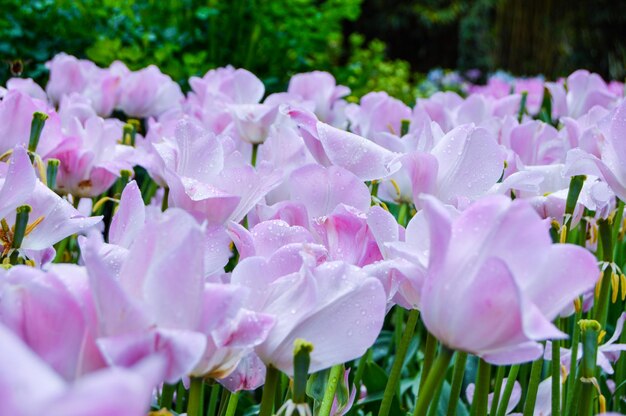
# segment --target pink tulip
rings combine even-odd
[[[335,80],[332,75],[326,72],[316,71],[298,74],[293,76],[290,80],[287,92],[292,96],[296,97],[305,103],[310,103],[313,107],[313,113],[323,122],[339,128],[345,127],[345,116],[343,116],[343,111],[346,104],[341,98],[349,94],[351,89],[341,85],[337,85]]]
[[[306,145],[313,156],[320,164],[327,166],[332,164],[343,168],[353,173],[362,180],[380,179],[388,176],[400,167],[397,161],[399,155],[384,148],[360,136],[333,127],[318,120],[314,114],[304,110],[284,108],[285,112],[298,124]]]
[[[360,105],[350,104],[346,107],[346,114],[350,123],[350,130],[356,134],[374,140],[374,136],[378,133],[385,132],[400,136],[402,120],[408,120],[411,116],[411,112],[410,108],[400,101],[391,97],[386,92],[371,92],[362,97]]]
[[[567,145],[558,135],[558,131],[552,126],[537,120],[524,122],[512,128],[506,136],[501,137],[501,142],[509,148],[513,150],[518,157],[520,161],[526,165],[545,165],[564,161],[566,152],[568,149]]]
[[[470,93],[475,94],[480,94],[491,97],[496,98],[502,98],[510,94],[512,88],[511,84],[501,77],[496,75],[489,78],[486,85],[474,85],[470,86]]]
[[[15,224],[15,209],[22,205],[29,205],[31,209],[29,216],[29,223],[32,229],[26,234],[21,245],[21,249],[42,250],[49,249],[52,245],[68,236],[81,231],[85,231],[100,222],[101,217],[84,217],[70,204],[36,179],[32,165],[25,149],[17,146],[13,152],[9,166],[3,181],[0,176],[0,217],[5,219],[10,228]],[[10,248],[11,241],[3,241],[4,249]]]
[[[565,336],[550,322],[576,297],[593,287],[599,274],[594,256],[581,247],[561,244],[553,245],[546,227],[528,203],[497,196],[482,198],[452,220],[442,204],[432,197],[424,197],[423,202],[430,233],[428,269],[421,295],[421,316],[428,330],[449,347],[478,355],[487,361],[499,365],[530,361],[541,355],[542,347],[535,341]]]
[[[385,294],[380,283],[357,267],[341,262],[330,262],[315,266],[315,260],[305,255],[305,260],[284,265],[271,259],[267,260],[262,257],[250,257],[240,262],[233,272],[232,282],[249,288],[250,294],[247,304],[251,309],[276,316],[276,324],[269,333],[267,339],[254,349],[264,362],[288,374],[293,374],[293,342],[300,337],[315,345],[311,355],[310,372],[315,372],[361,356],[377,337],[385,315]],[[291,268],[292,272],[287,274],[285,268]]]
[[[276,117],[278,110],[277,106],[265,104],[246,104],[242,105],[231,105],[230,109],[238,136],[244,141],[251,144],[259,144],[264,143],[268,136],[270,128]]]
[[[626,148],[623,137],[626,132],[626,101],[623,101],[618,107],[598,123],[602,139],[599,144],[600,158],[579,149],[570,150],[567,155],[565,173],[568,176],[585,174],[600,177],[607,183],[619,198],[626,200],[626,166],[624,162],[626,158]]]
[[[60,163],[57,179],[57,188],[64,193],[70,193],[77,197],[95,197],[106,191],[120,176],[122,170],[133,171],[135,155],[134,149],[130,146],[117,144],[122,135],[122,124],[116,120],[109,119],[105,120],[95,115],[82,122],[76,117],[68,120],[68,124],[64,126],[64,141],[55,149],[48,153],[48,157],[59,159]]]
[[[416,206],[420,206],[421,202],[419,196],[423,194],[430,194],[436,196],[445,203],[461,205],[485,195],[490,188],[495,184],[502,175],[504,164],[505,154],[502,148],[491,134],[485,129],[470,124],[458,127],[452,130],[439,140],[429,153],[421,152],[413,152],[406,155],[401,159],[403,169],[409,178],[404,180],[410,183],[412,196]],[[386,184],[387,189],[391,186]],[[388,189],[387,194],[391,193]]]
[[[553,116],[557,117],[568,116],[573,118],[577,118],[587,113],[595,106],[611,109],[615,104],[619,96],[611,92],[605,82],[598,74],[592,73],[586,70],[577,70],[568,77],[566,82],[567,86],[567,92],[563,84],[555,83],[546,83],[552,97],[553,105]]]
[[[232,392],[235,392],[243,390],[254,390],[263,385],[265,381],[266,367],[257,355],[253,352],[242,358],[234,371],[230,373],[227,377],[217,381]]]
[[[46,102],[35,99],[18,90],[10,90],[0,103],[0,154],[4,153],[17,145],[28,146],[33,115],[37,111],[45,113],[49,115],[41,134],[37,152],[40,156],[45,158],[51,149],[57,147],[62,140],[61,127],[58,115],[50,108]]]
[[[128,255],[117,275],[100,257],[101,250],[100,243],[93,237],[82,245],[100,325],[98,344],[109,362],[131,367],[138,359],[158,353],[167,356],[166,381],[173,382],[184,376],[192,374],[224,377],[235,368],[239,360],[257,343],[263,340],[274,321],[270,316],[240,310],[243,291],[236,286],[205,282],[205,256],[202,247],[209,251],[202,228],[194,219],[181,210],[171,209],[158,218],[147,221],[130,246]]]
[[[64,95],[76,92],[81,93],[87,86],[99,69],[93,62],[86,60],[80,60],[70,55],[63,53],[59,53],[50,61],[46,65],[50,71],[50,75],[46,90],[52,101],[58,103]]]
[[[50,73],[50,78],[46,88],[48,95],[53,102],[58,104],[62,101],[63,97],[75,93],[86,99],[97,114],[103,117],[109,116],[112,112],[117,103],[118,90],[121,79],[128,71],[122,64],[125,71],[119,71],[120,64],[115,70],[98,68],[93,62],[86,60],[80,60],[64,53],[60,53],[47,63]]]
[[[44,414],[52,416],[82,416],[87,414],[95,416],[115,415],[124,416],[140,416],[146,414],[153,387],[162,380],[163,366],[162,360],[158,357],[138,363],[133,369],[108,368],[87,375],[70,384],[66,382],[4,326],[0,324],[0,380],[2,402],[0,409],[1,413],[19,416],[34,416]]]
[[[184,209],[200,218],[205,218],[212,224],[223,224],[229,220],[238,222],[279,183],[281,176],[279,172],[262,163],[255,169],[242,159],[240,154],[232,150],[232,141],[222,136],[217,137],[189,119],[183,119],[178,123],[173,140],[166,140],[153,146],[160,158],[165,178],[170,189],[169,200],[171,205]]]
[[[18,90],[32,98],[46,102],[48,98],[44,90],[36,83],[32,79],[28,78],[12,78],[7,81],[7,90]]]
[[[117,107],[129,116],[138,118],[157,117],[170,110],[175,110],[180,108],[184,97],[178,84],[168,76],[164,74],[154,65],[150,65],[142,70],[131,72],[122,78],[119,88],[119,97]]]
[[[617,97],[610,92],[606,84],[598,74],[590,73],[585,70],[578,70],[571,74],[567,79],[567,98],[568,114],[575,118],[580,116],[587,112],[594,106],[609,107],[615,102]]]
[[[104,360],[95,343],[95,328],[91,319],[89,305],[82,305],[79,298],[79,293],[74,293],[65,285],[65,281],[71,282],[75,286],[86,284],[87,276],[83,269],[78,266],[66,266],[54,272],[44,272],[27,266],[15,266],[8,270],[0,269],[0,321],[18,336],[65,380],[71,381],[87,373],[106,366]],[[57,272],[63,273],[64,277],[60,278]]]
[[[533,115],[538,114],[542,104],[544,92],[544,83],[543,79],[539,77],[533,78],[519,78],[515,80],[514,92],[520,94],[524,92],[527,92],[526,106],[528,113]]]
[[[339,204],[345,204],[364,212],[368,210],[371,203],[371,198],[369,190],[359,178],[349,171],[337,166],[324,167],[316,164],[308,164],[294,171],[288,181],[288,185],[291,201],[303,203],[310,217],[317,218],[331,214]]]

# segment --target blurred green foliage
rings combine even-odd
[[[0,24],[0,54],[5,60],[22,59],[25,64],[25,75],[39,78],[44,74],[43,63],[61,50],[83,58],[89,58],[103,67],[117,59],[122,60],[133,70],[153,63],[182,83],[191,75],[200,75],[210,68],[229,64],[249,69],[262,77],[270,86],[285,81],[292,73],[319,68],[327,68],[337,63],[342,39],[342,22],[359,17],[361,0],[292,0],[277,2],[269,0],[198,1],[194,0],[133,1],[93,0],[41,0],[26,2],[19,0],[0,0],[0,8],[6,13]],[[8,66],[4,64],[1,76],[3,82],[8,76]]]
[[[366,46],[364,37],[354,33],[349,39],[352,52],[345,66],[334,71],[339,82],[351,87],[352,93],[348,100],[354,101],[371,91],[383,91],[407,103],[411,103],[415,100],[414,79],[409,63],[402,60],[390,60],[386,58],[386,45],[379,40],[374,40]]]
[[[285,89],[290,76],[298,72],[325,70],[332,72],[340,83],[352,87],[352,101],[372,90],[384,90],[408,103],[415,100],[414,75],[408,62],[388,59],[386,44],[375,39],[368,42],[357,33],[345,38],[343,25],[360,17],[362,0],[203,0],[127,0],[33,0],[0,0],[0,9],[7,12],[0,22],[0,56],[5,60],[0,70],[0,83],[4,83],[11,75],[10,62],[23,61],[24,74],[44,83],[47,75],[44,63],[60,51],[92,60],[101,66],[107,66],[115,60],[121,60],[133,70],[154,64],[184,86],[190,76],[202,75],[211,68],[228,65],[249,69],[263,80],[269,92]]]
[[[341,74],[342,80],[349,80],[362,92],[366,86],[361,80],[376,78],[376,88],[388,87],[385,76],[398,94],[407,94],[410,68],[406,62],[385,60],[384,45],[374,41],[366,48],[362,39],[351,43],[352,56],[345,57],[342,23],[359,18],[362,0],[288,0],[284,1],[260,0],[205,1],[193,0],[134,1],[92,0],[39,0],[27,2],[20,0],[0,0],[0,8],[7,13],[0,22],[0,54],[5,62],[0,73],[0,83],[11,76],[8,63],[18,59],[24,62],[24,74],[44,82],[46,74],[44,63],[57,53],[63,51],[76,56],[90,59],[104,67],[116,60],[121,60],[134,70],[153,63],[183,85],[190,76],[204,74],[208,69],[228,65],[247,68],[263,79],[269,91],[281,90],[293,73],[316,69],[329,70]]]
[[[384,90],[408,103],[432,90],[432,80],[416,71],[426,72],[438,66],[466,69],[480,69],[483,74],[502,68],[519,75],[542,73],[550,77],[565,75],[582,66],[607,77],[624,78],[626,71],[626,3],[609,0],[580,0],[577,8],[568,7],[564,0],[167,0],[0,0],[0,60],[0,85],[11,76],[10,68],[43,83],[46,79],[45,62],[60,51],[107,66],[114,60],[123,60],[132,70],[155,64],[185,87],[189,76],[204,74],[209,69],[228,64],[249,69],[263,80],[269,92],[284,89],[290,76],[298,72],[325,70],[332,72],[340,82],[353,88],[352,101],[372,90]]]

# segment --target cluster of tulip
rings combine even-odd
[[[50,78],[44,89],[29,79],[12,78],[0,92],[0,413],[10,415],[204,415],[425,415],[504,415],[517,410],[527,415],[585,415],[626,410],[626,366],[624,325],[626,301],[624,202],[626,198],[626,104],[621,83],[606,84],[598,75],[581,70],[560,81],[492,78],[486,86],[471,86],[467,97],[440,91],[410,107],[382,92],[368,93],[356,104],[345,100],[350,91],[324,72],[293,75],[286,92],[266,95],[262,82],[248,71],[227,66],[190,79],[188,94],[155,66],[132,72],[119,61],[105,68],[61,53],[48,63]]]

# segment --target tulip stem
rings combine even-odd
[[[596,298],[597,306],[594,312],[594,317],[603,328],[606,324],[608,311],[607,309],[610,292],[612,275],[614,272],[612,267],[606,263],[612,263],[613,259],[612,234],[611,226],[608,220],[598,220],[599,236],[602,248],[602,260],[604,261],[606,266],[602,276],[600,293],[597,300]]]
[[[582,316],[582,308],[576,310],[573,327],[572,338],[570,364],[570,373],[566,382],[565,410],[564,414],[569,415],[572,408],[576,383],[576,374],[578,353],[580,334],[580,328],[578,324]]]
[[[440,352],[435,361],[431,370],[428,372],[427,379],[418,393],[417,402],[412,416],[425,416],[431,401],[435,393],[445,378],[448,366],[454,353],[454,351],[441,344]]]
[[[176,388],[175,384],[164,383],[161,394],[160,406],[161,408],[172,409],[173,397]]]
[[[436,338],[430,334],[431,333],[427,331],[426,344],[424,354],[424,358],[422,371],[419,388],[419,392],[423,388],[428,374],[432,365],[432,363],[435,358],[437,342]]]
[[[520,365],[518,364],[510,368],[509,372],[505,386],[500,402],[498,406],[497,416],[505,416],[511,395],[520,369]]]
[[[453,373],[452,378],[452,382],[447,412],[447,416],[455,416],[462,387],[465,370],[467,359],[467,353],[463,352],[459,352],[456,356],[455,360]]]
[[[561,403],[560,402],[560,383],[561,385],[560,376],[560,340],[552,340],[552,355],[551,370],[552,382],[551,393],[552,395],[551,400],[551,404],[552,416],[559,416]]]
[[[380,181],[376,180],[373,180],[371,183],[371,196],[373,197],[377,197]]]
[[[576,176],[571,176],[570,183],[566,200],[565,217],[565,224],[568,232],[570,230],[574,212],[586,177],[582,175]]]
[[[595,388],[593,381],[595,376],[598,344],[598,335],[601,329],[600,325],[597,321],[591,320],[581,320],[579,324],[581,328],[583,349],[583,354],[581,362],[581,366],[579,372],[579,380],[582,385],[581,397],[580,401],[579,414],[585,416],[591,414],[593,399],[593,395]]]
[[[525,416],[532,416],[534,411],[537,395],[538,390],[538,386],[541,380],[543,361],[543,357],[541,357],[533,362],[531,369],[530,380],[527,389],[523,414]]]
[[[255,144],[252,144],[251,164],[254,168],[256,165],[258,152],[259,144],[257,143],[253,143]]]
[[[182,413],[184,409],[185,399],[187,395],[187,392],[182,381],[178,382],[176,400],[176,409],[175,409],[177,413]]]
[[[209,416],[215,416],[216,411],[218,402],[218,398],[220,390],[220,384],[216,383],[211,386],[211,391],[209,400],[209,404],[207,414]]]
[[[163,198],[161,206],[161,210],[165,212],[168,208],[169,190],[169,188],[165,186],[164,191]]]
[[[331,368],[326,389],[323,397],[318,416],[329,416],[332,409],[332,406],[339,381],[340,377],[341,377],[344,370],[343,364],[338,364]]]
[[[499,401],[501,396],[501,392],[503,380],[505,372],[505,366],[498,366],[496,374],[496,379],[494,387],[494,393],[492,403],[490,409],[489,416],[496,416]]]
[[[439,412],[439,404],[443,388],[443,384],[440,384],[434,395],[430,405],[429,408],[427,416],[437,416]]]
[[[29,214],[33,209],[28,205],[24,205],[17,208],[16,211],[17,213],[14,228],[13,235],[12,248],[17,249],[21,248],[21,245],[25,236],[28,225],[29,218]]]
[[[203,387],[204,383],[202,378],[192,377],[191,382],[189,393],[189,399],[187,408],[187,412],[188,416],[203,416],[203,409],[204,405],[203,401],[204,397]]]
[[[231,393],[228,403],[228,405],[225,416],[234,416],[236,411],[239,399],[239,393],[233,393],[232,395]]]
[[[261,404],[259,414],[259,416],[269,416],[272,414],[273,410],[274,401],[277,384],[279,377],[279,373],[277,369],[270,365],[268,365],[266,373],[266,380],[263,389]]]
[[[399,225],[406,226],[408,210],[408,204],[406,203],[401,203],[399,208],[397,220]]]
[[[410,311],[406,326],[403,332],[399,343],[397,347],[396,353],[390,374],[385,388],[381,405],[378,415],[381,416],[387,416],[390,410],[393,397],[400,381],[400,377],[405,358],[415,330],[419,316],[419,311],[415,309]]]
[[[225,388],[221,388],[222,392],[221,396],[219,400],[219,406],[217,410],[217,415],[222,416],[224,416],[228,403],[231,394],[229,390]],[[208,412],[207,415],[208,416]]]
[[[475,385],[476,387],[470,414],[473,416],[483,415],[487,415],[489,389],[491,376],[491,365],[482,359],[479,359],[478,370]]]

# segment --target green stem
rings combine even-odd
[[[474,395],[470,414],[473,416],[479,416],[487,415],[489,389],[491,374],[491,365],[482,359],[479,359],[478,373],[477,373],[475,394]]]
[[[223,387],[221,396],[219,402],[219,407],[217,411],[217,415],[221,416],[225,416],[227,406],[229,401],[229,398],[231,394],[229,390]]]
[[[26,233],[26,229],[28,225],[29,215],[32,209],[29,205],[21,205],[16,210],[16,217],[13,234],[12,248],[16,249],[20,248]]]
[[[526,105],[528,94],[527,90],[522,92],[520,107],[518,113],[518,122],[521,123],[523,118],[523,116],[526,112]]]
[[[492,402],[489,414],[491,416],[495,416],[498,408],[498,404],[500,399],[503,380],[505,372],[505,366],[499,366],[497,369],[495,385],[494,386],[494,393]]]
[[[394,318],[394,341],[396,345],[396,350],[401,342],[403,335],[404,317],[405,313],[405,309],[397,305],[396,305],[395,309]]]
[[[373,197],[377,197],[379,186],[380,182],[378,180],[374,180],[372,181],[371,190],[371,196]]]
[[[413,416],[425,416],[433,395],[442,383],[445,378],[447,369],[454,352],[454,351],[442,345],[438,356],[433,365],[432,370],[428,372],[427,379],[424,384],[420,389],[418,394],[416,406],[413,413]]]
[[[177,389],[176,404],[176,409],[175,409],[177,413],[182,413],[184,409],[185,399],[187,392],[182,382],[179,382],[178,385]]]
[[[37,111],[33,114],[33,116],[31,123],[30,137],[29,140],[28,151],[34,153],[36,151],[42,131],[48,118],[48,114]]]
[[[551,402],[552,416],[559,416],[561,403],[560,402],[560,383],[561,385],[560,376],[560,340],[552,340],[552,353],[551,372],[552,380],[551,395],[552,393]]]
[[[236,411],[239,399],[239,393],[233,393],[232,395],[231,393],[228,403],[228,405],[225,416],[234,416]]]
[[[162,211],[166,211],[168,208],[169,191],[169,187],[165,187],[163,197],[161,209]]]
[[[203,386],[204,383],[202,378],[192,377],[191,382],[189,394],[189,399],[187,408],[187,412],[188,416],[203,416],[204,401]]]
[[[255,144],[252,144],[251,164],[254,168],[256,165],[258,152],[259,144],[257,143],[253,143]]]
[[[611,284],[611,279],[613,271],[610,265],[605,268],[602,279],[600,293],[598,299],[596,299],[597,305],[594,309],[594,317],[603,328],[606,324],[608,311],[608,307]],[[612,234],[611,224],[607,220],[598,220],[599,232],[599,237],[602,248],[602,260],[607,263],[611,263],[613,259]]]
[[[578,323],[582,316],[582,309],[576,311],[574,322],[572,337],[570,365],[570,373],[566,381],[565,406],[565,414],[570,416],[572,408],[575,394],[576,381],[577,361],[580,336],[580,328]],[[582,298],[581,301],[582,306]]]
[[[160,404],[160,408],[172,409],[173,397],[176,388],[175,384],[164,383],[163,385]]]
[[[443,388],[443,384],[441,384],[436,391],[434,395],[428,411],[428,416],[437,416],[439,412],[439,404],[441,395]]]
[[[264,384],[263,390],[259,416],[269,416],[273,413],[273,409],[275,393],[278,380],[280,375],[277,369],[270,365],[267,368],[265,386]]]
[[[520,369],[520,365],[519,364],[512,366],[509,372],[506,384],[498,407],[497,416],[505,416],[509,402],[514,386],[516,380]]]
[[[625,380],[626,374],[626,354],[620,354],[616,367],[617,367],[614,379],[621,381]],[[624,389],[622,388],[615,391],[615,396],[613,402],[614,410],[618,410],[618,406],[624,394]],[[626,343],[626,331],[623,331],[619,339],[618,343],[622,344]]]
[[[60,263],[63,261],[63,257],[69,243],[69,241],[72,237],[73,236],[69,236],[59,242],[56,248],[56,252],[55,257],[53,261],[53,263]]]
[[[447,412],[447,416],[455,416],[462,387],[465,370],[467,359],[467,353],[463,352],[458,352],[456,356],[455,361],[452,379],[452,382]]]
[[[218,402],[218,398],[220,391],[221,386],[217,383],[216,383],[211,386],[211,390],[208,409],[207,414],[209,416],[215,416],[216,411]]]
[[[399,209],[398,213],[398,217],[397,219],[399,224],[406,227],[407,223],[408,205],[407,203],[401,203]]]
[[[579,415],[586,416],[591,413],[593,400],[593,396],[595,388],[591,381],[595,376],[598,342],[598,335],[601,329],[600,325],[597,321],[591,320],[582,320],[580,323],[582,336],[583,352],[579,374],[580,383],[582,384],[581,398],[579,410]]]
[[[60,161],[57,159],[48,159],[47,163],[46,172],[46,179],[47,185],[50,189],[54,190],[56,187],[56,182]]]
[[[566,203],[565,213],[566,217],[565,225],[567,226],[567,230],[569,231],[571,224],[574,211],[581,191],[586,177],[581,175],[571,177],[570,182]]]
[[[531,368],[530,381],[528,385],[525,402],[523,414],[525,416],[532,416],[533,414],[537,396],[539,382],[541,381],[541,377],[543,362],[543,357],[541,357],[533,362]]]
[[[613,241],[618,242],[619,233],[621,226],[623,218],[624,210],[624,202],[620,199],[618,199],[618,207],[615,216],[613,220],[613,233],[612,235]],[[616,256],[618,247],[619,247],[617,243],[614,248],[614,257]]]
[[[406,119],[402,119],[401,122],[400,137],[402,137],[409,133],[410,126],[410,120]]]
[[[150,178],[146,178],[142,187],[141,192],[143,200],[145,205],[149,205],[152,198],[158,189],[158,185],[155,181]]]
[[[437,342],[436,338],[430,334],[431,333],[427,331],[426,345],[424,353],[424,358],[422,371],[419,388],[420,393],[424,385],[431,366],[435,358]]]
[[[419,316],[419,311],[414,309],[410,311],[406,327],[399,342],[389,378],[386,384],[380,409],[378,415],[381,416],[388,416],[391,406],[393,397],[399,384],[401,372],[408,348],[412,339]]]
[[[343,365],[339,364],[332,367],[330,372],[326,390],[323,397],[318,416],[329,416],[332,408],[332,406],[339,381],[343,374]]]

